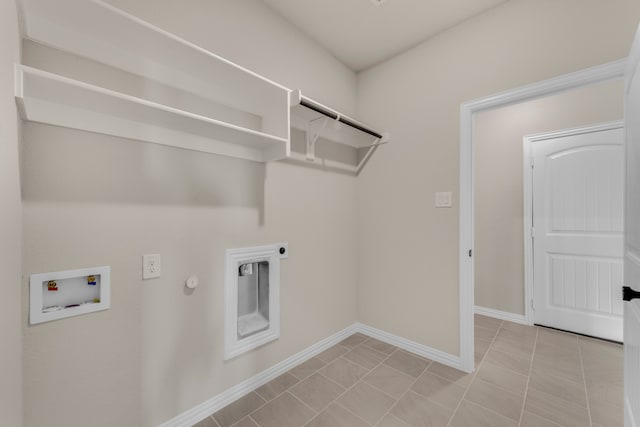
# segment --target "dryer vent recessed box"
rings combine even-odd
[[[36,274],[30,275],[30,325],[108,309],[110,305],[110,266]]]

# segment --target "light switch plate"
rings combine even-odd
[[[435,207],[444,208],[448,208],[452,207],[452,193],[450,192],[436,192],[435,197]]]
[[[160,254],[147,254],[143,256],[143,280],[157,278],[161,277],[161,258]]]

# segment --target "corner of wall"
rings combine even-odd
[[[22,300],[21,268],[22,254],[20,178],[19,165],[18,120],[13,91],[13,81],[14,63],[20,60],[20,40],[18,26],[17,5],[12,1],[5,1],[0,4],[0,90],[0,119],[4,125],[0,127],[0,206],[2,206],[2,221],[0,225],[0,266],[6,286],[3,286],[3,298],[14,303],[8,304],[0,311],[0,341],[3,347],[0,356],[0,424],[10,426],[21,426],[23,422],[22,333],[22,316],[21,305],[14,302]]]

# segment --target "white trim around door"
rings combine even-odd
[[[460,172],[459,275],[460,356],[461,368],[468,373],[474,370],[474,263],[472,253],[474,246],[474,181],[473,118],[475,113],[539,98],[590,85],[623,78],[626,65],[626,58],[616,61],[572,73],[474,100],[462,103],[460,109]]]
[[[524,316],[526,323],[532,325],[534,322],[534,314],[532,309],[533,299],[533,237],[532,232],[533,228],[532,215],[533,183],[532,179],[533,175],[532,168],[532,143],[534,142],[547,140],[616,129],[623,128],[624,124],[622,120],[588,126],[525,136],[523,138],[523,156],[524,210],[525,214],[524,221],[524,267],[525,275],[524,279],[525,293],[525,314]]]

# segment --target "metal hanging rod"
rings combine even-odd
[[[292,99],[295,100],[292,105],[296,100],[298,104],[346,125],[386,142],[387,136],[379,133],[369,128],[365,125],[355,120],[341,114],[323,105],[303,96],[299,90],[296,90],[292,95]]]

